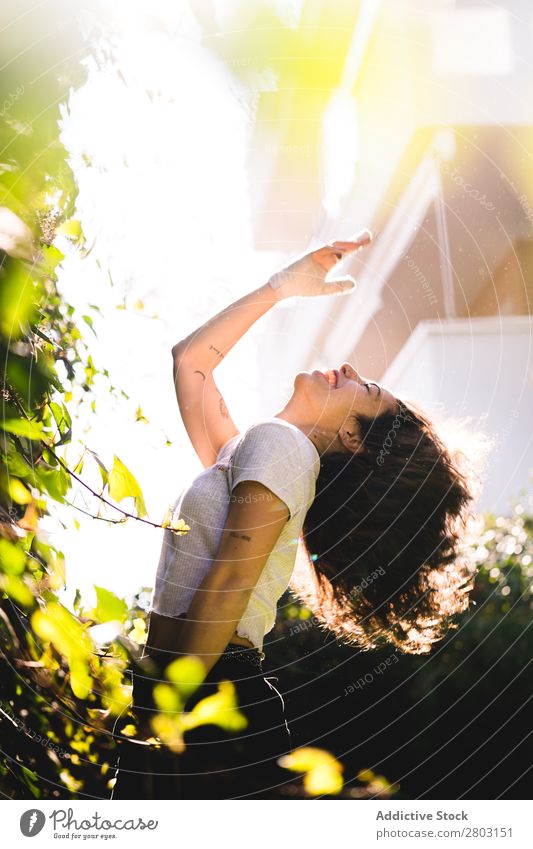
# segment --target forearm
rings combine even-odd
[[[279,299],[274,290],[266,283],[231,304],[175,345],[172,350],[174,358],[185,358],[194,363],[199,370],[207,372],[215,368],[255,322],[275,305]]]
[[[238,584],[228,584],[215,588],[208,583],[197,590],[180,631],[179,643],[177,647],[178,654],[198,656],[205,667],[207,674],[217,661],[233,635],[247,605],[251,592],[250,588],[245,588]]]

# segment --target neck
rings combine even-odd
[[[273,417],[286,421],[300,429],[314,445],[319,455],[330,453],[342,449],[342,444],[339,439],[337,433],[334,429],[325,427],[318,422],[310,422],[293,410],[288,405]]]

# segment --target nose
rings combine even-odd
[[[344,375],[347,379],[351,379],[360,382],[362,382],[361,376],[359,374],[348,362],[344,362],[340,367],[339,372]]]

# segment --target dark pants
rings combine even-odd
[[[276,763],[277,759],[291,749],[290,732],[285,718],[283,698],[276,687],[277,678],[239,660],[222,656],[209,672],[204,682],[186,703],[185,710],[189,711],[197,702],[218,690],[217,682],[224,679],[232,681],[236,687],[238,708],[247,718],[248,724],[245,729],[235,732],[226,731],[212,723],[184,732],[185,751],[177,755],[165,747],[145,746],[126,740],[117,740],[119,755],[117,780],[113,795],[113,799],[203,799],[234,798],[283,798],[279,791],[280,786],[288,782],[290,774]],[[133,675],[133,712],[144,724],[155,708],[151,696],[154,680]]]

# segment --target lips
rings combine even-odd
[[[338,371],[335,369],[329,370],[323,373],[330,386],[333,388],[336,388],[338,383]]]

